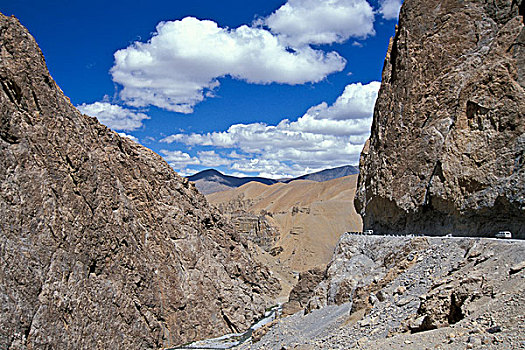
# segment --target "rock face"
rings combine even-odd
[[[271,252],[275,243],[279,236],[279,231],[267,221],[264,215],[256,215],[249,213],[239,213],[236,215],[232,215],[231,219],[237,231],[240,235],[253,242],[266,251]]]
[[[304,308],[311,297],[315,288],[325,277],[325,269],[323,268],[317,267],[300,273],[298,282],[290,292],[289,297],[287,302],[283,304],[283,315],[291,315]]]
[[[279,286],[266,269],[253,263],[248,250],[232,228],[192,185],[174,172],[158,155],[110,130],[92,118],[79,114],[49,75],[43,56],[30,34],[15,18],[8,18],[0,14],[0,341],[1,349],[71,349],[114,348],[149,349],[178,344],[191,340],[243,329],[264,313],[262,295]]]
[[[393,239],[389,237],[366,236],[345,234],[341,238],[337,245],[332,259],[328,266],[324,280],[319,283],[311,295],[306,307],[307,312],[330,305],[339,305],[353,301],[351,313],[369,306],[369,295],[376,293],[415,263],[414,255],[418,250],[428,246],[427,240],[421,238],[401,237]]]
[[[390,44],[383,71],[382,82],[374,113],[371,137],[362,154],[358,189],[355,204],[364,221],[364,227],[382,233],[423,233],[427,235],[492,235],[500,230],[510,230],[516,237],[525,238],[525,32],[524,24],[525,0],[481,0],[457,1],[405,0],[401,10],[398,29]]]
[[[254,204],[252,199],[245,199],[243,192],[240,195],[227,202],[219,203],[217,205],[218,210],[232,222],[237,233],[242,237],[256,244],[267,252],[271,252],[273,247],[279,236],[279,231],[268,220],[266,211],[262,210],[256,214],[249,211],[249,207]]]

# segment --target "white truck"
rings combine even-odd
[[[497,238],[506,239],[511,239],[512,237],[512,233],[509,231],[501,231],[495,234],[496,239]]]

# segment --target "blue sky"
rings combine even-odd
[[[176,170],[185,176],[207,168],[216,168],[228,174],[272,177],[295,176],[327,168],[357,163],[361,149],[369,133],[373,106],[376,97],[389,38],[393,35],[401,0],[276,0],[114,1],[37,1],[12,0],[0,6],[0,11],[7,15],[15,15],[30,31],[40,45],[52,76],[65,93],[82,112],[94,116],[117,132],[130,137],[163,156]]]

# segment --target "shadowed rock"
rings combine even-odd
[[[300,273],[298,282],[291,291],[287,302],[283,304],[283,315],[289,315],[293,314],[304,308],[313,294],[314,290],[323,279],[325,276],[325,268],[316,267],[316,268],[311,269]]]

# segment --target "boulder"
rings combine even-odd
[[[290,292],[288,302],[283,304],[283,315],[290,315],[296,313],[305,307],[309,300],[313,295],[313,293],[318,284],[322,281],[325,276],[325,268],[321,268],[317,267],[300,273],[298,282]]]

